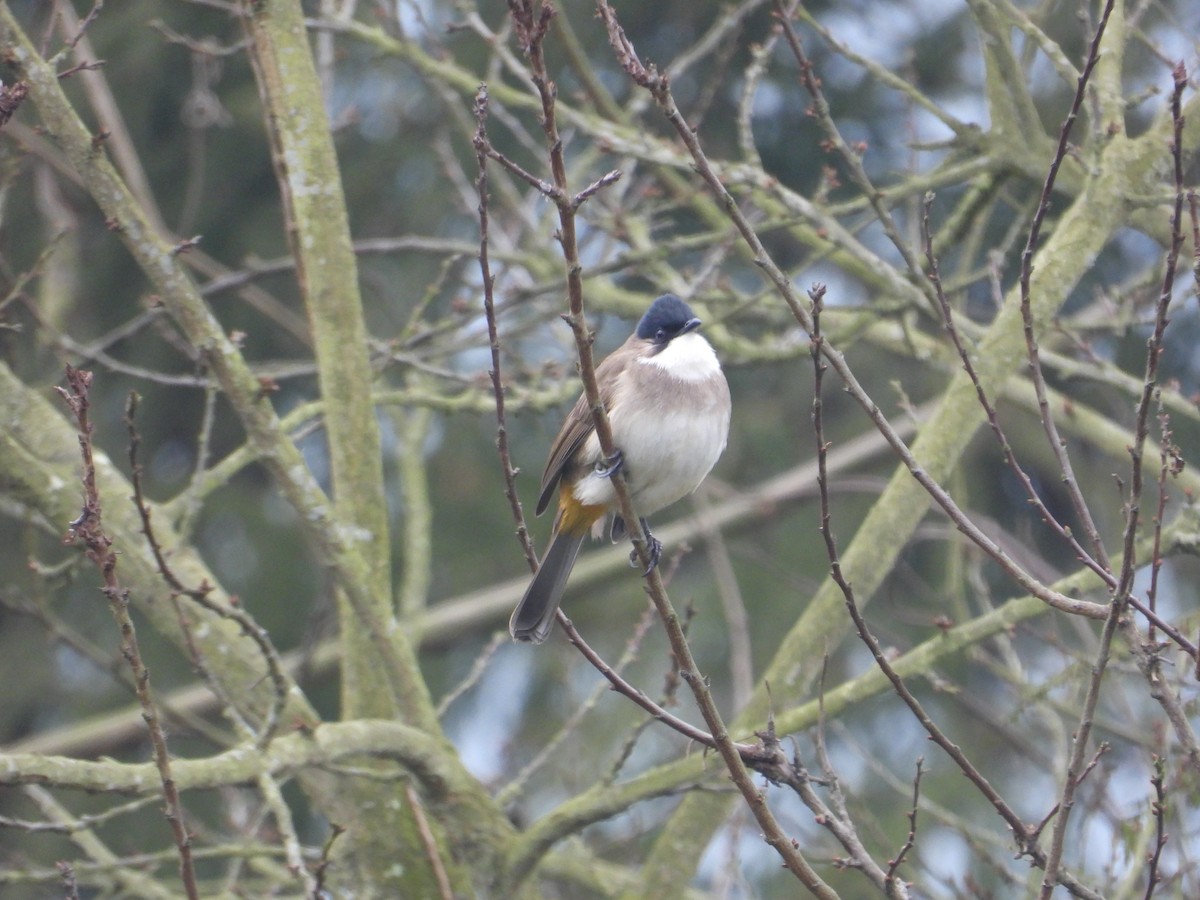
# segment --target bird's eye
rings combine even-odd
[[[655,338],[656,342],[662,342],[666,340],[667,334],[665,329],[660,328],[656,331]]]

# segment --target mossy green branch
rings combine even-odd
[[[977,27],[986,67],[985,89],[991,126],[989,132],[996,140],[1021,147],[1023,153],[1028,153],[1031,144],[1049,151],[1052,146],[1028,88],[1028,80],[1012,45],[1011,37],[1013,25],[996,5],[986,0],[968,0],[968,4]]]
[[[0,363],[0,442],[0,497],[16,502],[60,532],[80,513],[79,456],[75,432],[46,396],[22,383],[5,364]],[[104,523],[120,553],[121,578],[138,610],[162,634],[182,649],[186,641],[173,605],[156,600],[169,591],[141,532],[142,526],[134,505],[127,500],[134,493],[128,480],[104,453],[95,450],[97,488],[104,506]],[[245,717],[257,722],[271,703],[271,684],[263,657],[234,623],[201,606],[186,606],[192,625],[191,640],[202,656],[209,674]],[[219,579],[208,569],[193,548],[181,543],[165,516],[154,515],[155,533],[177,577],[187,585],[219,585]],[[284,714],[288,722],[314,724],[319,718],[300,692],[292,684]],[[216,586],[209,597],[219,604],[227,602],[227,595]]]
[[[404,571],[397,605],[402,616],[408,618],[420,613],[428,604],[433,572],[432,524],[433,520],[428,474],[424,452],[432,421],[432,415],[428,406],[397,411],[392,417],[398,440],[398,468],[403,487],[404,517],[403,545]]]
[[[118,234],[191,344],[201,352],[262,460],[306,526],[311,543],[323,563],[329,566],[360,615],[370,622],[376,651],[390,663],[383,670],[396,694],[404,694],[408,684],[400,679],[404,652],[397,630],[373,611],[366,560],[347,529],[338,528],[327,498],[297,449],[284,432],[260,382],[204,302],[180,258],[180,250],[157,232],[104,153],[103,142],[90,133],[64,94],[54,69],[40,56],[5,2],[0,4],[0,43],[7,47],[8,59],[30,87],[29,97],[39,112],[46,135],[64,152],[114,232]]]
[[[476,884],[484,895],[500,874],[493,858],[497,848],[504,848],[511,842],[512,826],[501,816],[490,815],[482,808],[477,782],[461,768],[454,753],[438,738],[396,721],[363,719],[351,722],[327,723],[280,736],[266,749],[247,743],[206,759],[174,759],[173,774],[179,790],[188,791],[256,783],[259,778],[314,775],[330,766],[370,758],[397,762],[405,772],[393,772],[393,777],[411,776],[420,788],[421,798],[437,821],[457,823],[456,842],[477,855]],[[82,760],[32,753],[0,754],[0,786],[36,784],[101,793],[151,794],[159,791],[158,774],[152,762],[131,764],[107,760]]]
[[[359,547],[364,565],[355,575],[362,580],[375,614],[384,621],[391,616],[390,545],[379,434],[371,399],[372,373],[345,200],[330,128],[299,2],[292,0],[269,0],[255,5],[247,23],[287,220],[290,243],[309,320],[325,412],[334,496],[334,515],[340,530]],[[437,723],[413,654],[402,639],[396,642],[405,690],[393,699],[375,673],[378,657],[352,605],[340,603],[342,639],[348,643],[342,682],[342,716],[403,714],[408,721],[435,732]]]
[[[409,644],[393,616],[379,614],[370,547],[382,532],[360,522],[344,528],[274,411],[263,386],[202,299],[180,258],[181,250],[157,232],[107,158],[101,140],[90,133],[62,91],[56,72],[39,54],[6,4],[0,1],[0,42],[6,49],[8,61],[29,86],[29,98],[40,114],[46,135],[64,152],[113,230],[119,236],[188,340],[199,350],[246,431],[246,437],[304,523],[312,548],[346,595],[381,664],[374,669],[376,680],[386,683],[402,708],[413,711],[434,741],[443,742],[432,713],[422,714],[430,705]],[[493,876],[495,854],[504,851],[492,843],[511,828],[478,784],[460,768],[458,781],[465,786],[461,820],[443,823],[459,860],[471,860],[477,877],[485,880]],[[441,747],[448,768],[460,765],[448,743]],[[394,840],[389,868],[395,868]],[[370,532],[371,541],[362,541],[363,532]]]
[[[389,531],[379,429],[372,400],[373,374],[344,193],[322,92],[299,0],[264,0],[253,6],[246,21],[288,226],[288,235],[308,316],[325,416],[325,435],[330,457],[336,527],[360,549],[361,568],[354,574],[366,592],[369,617],[341,590],[337,600],[342,645],[341,717],[345,719],[397,717],[435,737],[442,733],[412,645],[401,630],[393,627],[392,658],[380,658],[372,632],[375,622],[394,622]],[[361,826],[350,834],[357,863],[357,888],[385,895],[436,896],[437,874],[445,864],[429,855],[444,856],[441,828],[434,826],[438,847],[423,839],[416,813],[399,784],[383,787],[374,779],[354,779],[344,786],[361,808]],[[378,676],[380,666],[394,667],[392,689]],[[463,890],[470,881],[464,868],[451,874]]]
[[[417,729],[393,721],[361,720],[347,723],[327,723],[281,736],[265,750],[250,742],[205,759],[174,759],[174,780],[181,791],[218,788],[231,785],[254,783],[260,776],[291,776],[310,768],[333,765],[354,757],[386,758],[401,764],[420,786],[423,796],[433,805],[451,802],[461,787],[461,770],[447,762],[442,743]],[[0,785],[41,784],[90,792],[144,795],[158,792],[158,774],[153,763],[127,763],[110,760],[82,760],[38,754],[0,754]]]

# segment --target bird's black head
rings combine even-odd
[[[673,294],[665,294],[654,301],[640,321],[636,331],[637,337],[661,345],[665,345],[675,338],[698,328],[701,323],[689,306]]]

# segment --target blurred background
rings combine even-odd
[[[549,171],[531,96],[502,3],[307,2],[339,158],[377,376],[398,609],[422,640],[420,662],[435,700],[452,696],[443,723],[471,772],[497,792],[518,825],[536,820],[607,773],[618,780],[697,751],[613,693],[559,633],[541,648],[510,644],[504,625],[528,575],[500,474],[480,273],[472,92],[489,83],[494,145],[542,179]],[[720,706],[733,717],[828,573],[813,479],[812,372],[807,340],[738,243],[734,229],[693,202],[703,191],[664,118],[619,70],[591,4],[565,0],[546,46],[574,189],[616,168],[623,178],[582,207],[580,231],[586,298],[600,354],[622,342],[651,298],[670,289],[694,303],[725,365],[735,403],[727,453],[698,494],[655,517],[671,593]],[[26,386],[49,397],[66,361],[94,370],[95,442],[127,473],[126,395],[138,392],[146,491],[298,668],[298,681],[324,718],[339,717],[332,590],[295,515],[254,461],[214,483],[202,473],[242,447],[246,434],[28,105],[0,134],[0,358]],[[798,28],[839,130],[887,198],[901,237],[919,253],[922,196],[929,190],[944,283],[968,336],[980,336],[1017,277],[1025,235],[1098,11],[1092,4],[914,2],[806,3]],[[800,287],[828,285],[826,328],[884,414],[912,434],[959,366],[934,315],[895,284],[914,284],[890,238],[821,128],[769,4],[670,0],[613,3],[642,60],[670,71],[675,98],[736,191],[772,255]],[[272,390],[269,401],[284,415],[318,398],[316,371],[244,30],[229,3],[128,1],[103,7],[76,52],[98,61],[117,113],[103,110],[81,71],[62,83],[88,124],[115,132],[108,149],[132,148],[149,212],[177,239],[199,238],[187,260],[213,311]],[[91,568],[59,540],[66,523],[41,521],[5,492],[0,472],[0,744],[93,757],[146,758],[144,736],[126,723],[79,733],[80,724],[131,705],[130,693],[108,673],[121,665],[114,627]],[[1031,823],[1050,811],[1097,633],[1093,624],[1045,616],[1028,619],[932,666],[913,685],[932,714]],[[824,727],[824,741],[865,841],[883,860],[905,840],[917,757],[929,811],[909,867],[924,896],[1023,896],[1027,866],[1015,863],[1002,825],[890,693],[852,704]],[[531,520],[544,454],[578,388],[553,205],[492,164],[490,239],[513,465],[536,545],[544,546],[550,522]],[[1160,197],[1146,198],[1069,292],[1044,337],[1053,388],[1116,429],[1129,429],[1170,216]],[[1134,868],[1151,797],[1152,758],[1172,742],[1131,663],[1122,657],[1098,715],[1100,738],[1112,742],[1074,830],[1076,871],[1117,894]],[[939,516],[928,515],[870,603],[870,626],[897,655],[1020,594]],[[626,678],[696,721],[656,622],[643,630],[647,599],[622,547],[587,544],[564,607],[581,632],[610,663],[629,653]],[[1047,583],[1075,571],[1078,561],[1040,525],[990,434],[982,428],[945,486],[1019,561]],[[1196,67],[1200,2],[1131,3],[1121,78],[1127,134],[1135,138],[1164,116],[1175,61]],[[825,386],[826,438],[832,442],[834,530],[845,547],[898,463],[831,374]],[[743,809],[718,827],[696,865],[698,887],[724,897],[795,897],[796,887]],[[1163,359],[1175,439],[1186,457],[1197,446],[1200,324],[1193,282],[1182,276]],[[1104,537],[1116,550],[1124,516],[1113,474],[1129,472],[1121,440],[1067,425],[1075,469]],[[997,136],[980,24],[992,14],[1028,25],[1007,25],[1034,132]],[[1033,407],[1009,396],[1000,408],[1009,439],[1051,511],[1077,526]],[[637,866],[679,800],[646,801],[583,833],[593,853]],[[843,896],[870,896],[865,882],[831,862],[841,851],[794,796],[771,792],[777,814]],[[1159,575],[1159,609],[1193,635],[1200,590],[1195,558],[1173,556]],[[91,4],[9,0],[33,39],[60,48]],[[1178,810],[1168,852],[1171,896],[1198,890],[1195,811]],[[6,830],[0,866],[31,870],[75,853],[66,839]],[[1047,231],[1078,189],[1103,129],[1086,102]],[[144,652],[163,696],[196,684],[191,664],[174,646],[146,637]],[[827,689],[867,671],[872,661],[854,636],[825,647]],[[813,220],[770,193],[774,182],[850,233],[863,257],[826,245]],[[328,488],[328,459],[319,419],[306,418],[294,432],[308,464]],[[162,843],[160,819],[150,814],[108,836],[120,853]],[[214,831],[239,829],[236,790],[193,800]],[[171,748],[181,754],[209,752],[213,743],[175,720]],[[346,13],[385,42],[328,24]],[[320,844],[326,822],[299,818],[304,840]],[[30,816],[20,797],[0,795],[0,814]],[[795,747],[815,771],[813,736],[806,731]],[[862,263],[869,253],[896,273],[885,279]],[[1172,769],[1179,790],[1195,790],[1195,774]],[[1180,689],[1192,717],[1197,693],[1190,678]]]

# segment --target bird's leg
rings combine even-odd
[[[643,577],[648,577],[658,564],[662,553],[663,545],[651,532],[646,518],[640,518],[642,530],[646,537],[649,560],[649,564],[643,573]],[[630,552],[630,565],[635,568],[640,564],[636,547]]]
[[[662,544],[650,531],[646,518],[640,518],[640,522],[647,541],[647,549],[649,557],[649,564],[643,573],[643,577],[647,577],[658,564],[662,551]],[[596,475],[603,478],[610,478],[623,468],[624,462],[623,452],[616,447],[612,456],[597,463],[594,469]],[[619,515],[614,521],[612,536],[615,541],[624,531]],[[630,554],[630,564],[634,567],[640,565],[636,548]]]
[[[596,475],[602,478],[610,478],[622,469],[624,462],[623,452],[619,448],[615,448],[613,455],[603,460],[598,461],[595,465],[594,471]]]

